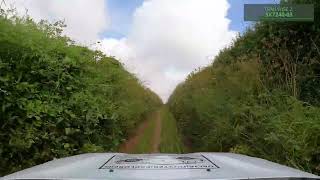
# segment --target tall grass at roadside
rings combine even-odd
[[[178,131],[176,122],[172,114],[169,112],[167,107],[165,106],[163,106],[160,111],[160,115],[162,120],[162,125],[160,149],[161,154],[162,153],[181,153],[185,152],[184,148],[180,135]]]

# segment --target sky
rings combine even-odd
[[[210,64],[219,51],[230,44],[238,33],[242,34],[252,23],[243,21],[243,4],[276,3],[279,0],[89,0],[5,0],[7,6],[11,5],[17,8],[18,12],[22,15],[26,13],[36,20],[45,19],[51,21],[64,20],[67,26],[63,33],[77,42],[90,48],[100,50],[107,55],[115,57],[124,64],[126,69],[137,76],[143,84],[150,88],[166,101],[176,86],[186,78],[189,73],[199,68]]]

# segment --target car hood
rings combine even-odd
[[[181,179],[185,180],[190,179],[270,179],[268,178],[283,179],[299,178],[306,179],[319,179],[320,177],[312,174],[261,159],[247,156],[230,153],[201,153],[179,154],[135,154],[113,153],[89,153],[50,161],[44,164],[40,165],[2,177],[1,180],[14,179],[105,179],[133,180],[156,179],[169,179],[176,180]]]

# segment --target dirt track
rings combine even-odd
[[[146,153],[155,153],[159,152],[159,147],[161,140],[161,129],[162,123],[159,110],[158,112],[157,110],[152,117],[151,115],[152,118],[146,120],[140,124],[135,132],[127,141],[120,146],[119,152],[128,153],[134,153],[134,151],[139,144],[141,139],[145,133],[148,128],[150,128],[152,121],[155,121],[155,126],[152,132],[152,142],[150,142],[152,147],[150,152],[143,152]]]

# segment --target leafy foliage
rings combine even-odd
[[[292,1],[302,3],[315,3],[315,23],[280,22],[258,23],[251,29],[247,30],[245,34],[237,38],[231,47],[224,49],[215,59],[212,65],[201,70],[191,73],[184,83],[179,85],[169,99],[168,104],[178,123],[179,128],[192,151],[211,151],[236,152],[264,158],[317,174],[320,174],[320,107],[320,73],[319,34],[320,30],[319,17],[319,1]]]
[[[127,72],[117,60],[104,56],[101,52],[89,50],[88,48],[75,45],[71,40],[61,35],[63,23],[59,22],[52,24],[42,21],[36,24],[28,17],[20,18],[1,10],[0,21],[0,125],[0,176],[12,172],[57,158],[88,152],[115,151],[131,129],[150,112],[162,104],[160,98],[141,84],[134,75]]]

